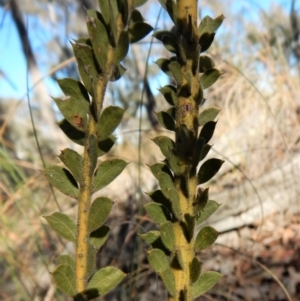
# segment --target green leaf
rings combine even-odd
[[[56,259],[57,265],[57,266],[62,265],[69,265],[73,270],[74,272],[75,270],[75,262],[74,258],[69,255],[61,255]]]
[[[209,142],[213,135],[215,129],[216,123],[217,122],[212,121],[208,121],[210,122],[205,123],[202,129],[201,130],[199,137],[203,138],[205,144],[207,144]]]
[[[87,92],[84,87],[81,83],[72,79],[65,79],[61,80],[57,80],[66,97],[58,98],[53,98],[57,106],[63,115],[70,124],[80,131],[85,131],[87,127],[87,113],[89,109],[89,98]]]
[[[178,49],[175,35],[171,34],[167,35],[164,35],[162,38],[162,42],[165,48],[171,52],[173,53],[177,53],[178,51]]]
[[[210,18],[212,17],[206,16],[204,17],[200,23],[198,28],[198,32],[199,36],[203,35],[203,33],[215,33],[221,25],[223,21],[226,18],[222,15],[221,15],[214,19]]]
[[[179,196],[176,190],[175,186],[173,182],[173,175],[172,175],[170,170],[166,165],[161,163],[158,163],[151,166],[150,167],[151,170],[153,174],[157,179],[161,188],[162,192],[165,196],[165,197],[169,199],[172,205],[172,211],[178,219],[181,219],[182,217],[180,206]]]
[[[100,249],[107,239],[110,231],[110,229],[108,226],[104,225],[94,231],[90,234],[89,241],[90,245],[93,246],[94,249]]]
[[[200,161],[204,159],[207,155],[212,146],[213,145],[205,144],[202,149],[202,151],[200,157]]]
[[[204,139],[202,137],[198,137],[196,144],[195,152],[194,157],[194,165],[197,166],[200,160],[200,159],[204,145]]]
[[[193,283],[197,281],[200,275],[202,267],[202,262],[196,257],[195,256],[190,264],[190,277],[191,283]]]
[[[148,194],[153,201],[164,206],[169,213],[172,213],[172,207],[171,203],[169,199],[165,197],[161,190],[157,190],[149,193]]]
[[[95,11],[91,10],[87,10],[87,27],[92,44],[94,54],[99,65],[102,71],[103,70],[104,70],[106,66],[107,61],[107,57],[109,42],[109,38],[105,26],[99,19],[95,14]]]
[[[221,110],[217,108],[214,107],[206,109],[205,110],[201,112],[198,118],[199,127],[204,125],[208,122],[210,121],[214,121],[214,120],[218,115]]]
[[[98,0],[98,2],[101,12],[102,15],[106,25],[109,25],[110,21],[110,2],[108,1]]]
[[[195,218],[194,216],[187,213],[185,214],[184,215],[184,223],[182,223],[182,228],[183,226],[185,231],[184,232],[187,240],[189,243],[192,239],[194,235],[195,223]]]
[[[209,196],[209,188],[207,188],[202,191],[198,190],[198,192],[195,199],[194,203],[195,207],[195,212],[197,212],[204,209],[207,204]]]
[[[44,216],[44,217],[47,221],[51,227],[57,234],[63,238],[64,238],[69,241],[74,242],[76,241],[76,231],[77,231],[75,222],[67,215],[59,212],[56,212],[49,216]]]
[[[144,22],[144,19],[140,11],[135,9],[134,9],[131,14],[131,19],[129,20],[133,23],[142,22]]]
[[[162,153],[165,157],[168,157],[170,152],[171,151],[175,149],[175,144],[173,140],[168,137],[164,136],[158,136],[153,139],[153,140],[157,146],[158,145]]]
[[[158,121],[159,121],[160,125],[166,129],[171,131],[175,131],[175,121],[171,115],[164,111],[159,111],[161,112],[156,113]]]
[[[124,169],[128,163],[127,164],[124,160],[118,159],[114,159],[110,160],[107,160],[99,164],[94,177],[93,186],[93,192],[95,192],[103,188],[113,181]]]
[[[125,73],[126,69],[127,68],[124,68],[119,62],[117,65],[116,64],[112,70],[111,75],[109,79],[109,80],[113,82],[114,81],[115,81],[119,80],[124,73]]]
[[[207,204],[204,209],[200,212],[197,217],[196,222],[197,225],[200,224],[209,218],[220,206],[221,205],[212,200],[209,200]]]
[[[209,247],[215,242],[219,235],[219,232],[217,231],[213,228],[209,226],[206,226],[201,229],[197,235],[195,242],[195,250],[196,252],[202,250],[203,250]]]
[[[68,169],[69,169],[76,180],[77,182],[81,183],[82,179],[82,157],[75,151],[71,149],[67,148],[67,149],[62,150],[60,155],[59,156],[60,159]]]
[[[158,231],[149,231],[148,233],[144,234],[142,234],[140,235],[143,240],[148,244],[150,245],[157,240],[160,236],[160,232]]]
[[[155,62],[160,69],[166,74],[171,77],[173,77],[173,74],[169,68],[169,65],[171,62],[169,59],[161,58],[156,61]]]
[[[154,32],[153,37],[154,37],[160,41],[163,42],[164,37],[169,37],[171,39],[176,41],[176,36],[173,32],[165,30],[161,30],[163,31],[156,31]]]
[[[196,298],[202,295],[215,286],[215,285],[223,275],[217,272],[212,271],[208,271],[200,275],[199,279],[192,285],[192,292],[193,298]]]
[[[146,211],[154,223],[158,224],[158,225],[163,223],[167,221],[167,218],[162,205],[161,204],[150,202],[152,203],[145,204],[144,207]]]
[[[218,69],[212,68],[213,69],[206,70],[200,77],[200,81],[202,85],[203,89],[206,89],[213,85],[218,79],[222,74]]]
[[[174,297],[176,295],[176,291],[175,280],[174,274],[172,270],[168,268],[169,269],[167,269],[160,273],[160,275],[165,286],[170,295]]]
[[[173,76],[178,85],[181,85],[183,78],[180,64],[176,61],[172,61],[168,66],[168,67],[172,74],[172,78]]]
[[[77,199],[79,195],[79,191],[77,182],[76,181],[70,172],[66,169],[62,167],[58,166],[50,166],[45,169],[44,172],[49,182],[60,191],[65,194],[73,198]]]
[[[105,154],[111,149],[114,144],[117,138],[112,135],[109,136],[109,137],[99,141],[98,143],[97,156],[99,157]]]
[[[92,47],[83,43],[76,42],[75,44],[71,43],[76,60],[77,60],[78,68],[80,75],[85,87],[91,96],[94,96],[94,82],[98,81],[97,80],[97,77],[101,70],[98,67],[98,65],[96,61]]]
[[[129,36],[128,31],[122,31],[120,34],[119,40],[118,41],[117,46],[114,52],[114,60],[113,58],[114,63],[118,63],[123,60],[126,56],[128,52],[129,46]]]
[[[173,251],[175,247],[175,236],[173,226],[171,222],[169,221],[166,222],[160,225],[159,229],[160,229],[161,238],[164,245],[168,250]]]
[[[198,181],[198,185],[199,185],[208,181],[218,172],[224,162],[223,160],[212,158],[213,159],[209,159],[202,164],[197,175]]]
[[[82,146],[84,145],[85,137],[85,133],[81,131],[78,130],[73,126],[65,119],[62,120],[62,121],[58,123],[58,125],[60,128],[70,140],[74,141],[73,142]]]
[[[201,36],[199,40],[200,50],[201,54],[202,53],[208,50],[212,44],[214,40],[215,34],[216,33],[205,33],[202,35]]]
[[[173,1],[175,0],[167,0],[165,1],[166,9],[170,17],[176,26],[177,20],[177,6],[175,2]]]
[[[123,278],[127,275],[117,268],[115,267],[109,266],[104,268],[103,268],[96,272],[91,279],[88,284],[87,290],[86,292],[88,296],[89,299],[96,298],[105,294],[113,290],[123,279]]]
[[[110,106],[105,108],[100,116],[99,120],[97,124],[97,132],[99,140],[102,140],[110,136],[120,123],[123,117],[125,111],[126,110],[117,106]]]
[[[67,264],[61,264],[60,266],[59,264],[51,274],[54,282],[57,288],[58,288],[64,293],[68,296],[73,297],[76,293],[76,286],[75,273],[71,266]]]
[[[159,89],[160,93],[161,92],[168,103],[173,106],[176,106],[178,99],[176,94],[177,90],[173,85],[167,85]]]
[[[158,273],[160,273],[169,268],[169,261],[167,257],[163,251],[159,249],[153,249],[149,251],[148,250],[147,255],[149,263],[154,270]]]
[[[107,219],[113,205],[113,201],[110,199],[106,197],[99,197],[94,200],[91,206],[89,214],[88,224],[88,228],[90,232],[94,231],[101,227]]]
[[[129,29],[129,37],[130,43],[135,43],[139,41],[149,34],[153,29],[153,27],[147,23],[143,22],[138,22],[130,24],[128,31]]]
[[[87,259],[87,267],[86,278],[88,279],[94,274],[96,266],[96,252],[98,251],[89,244],[88,246]]]
[[[146,3],[147,0],[134,0],[133,3],[134,3],[133,6],[136,7],[141,6],[145,3]]]
[[[199,59],[199,72],[202,73],[206,71],[215,67],[215,64],[213,60],[209,57],[205,55],[201,55]]]

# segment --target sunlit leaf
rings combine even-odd
[[[77,183],[72,174],[66,169],[62,167],[58,166],[50,166],[45,169],[44,172],[49,182],[55,187],[63,193],[73,198],[77,199],[79,194],[78,184]]]
[[[196,298],[202,295],[208,291],[213,287],[214,287],[219,280],[223,275],[217,272],[212,271],[208,271],[200,275],[199,279],[192,285],[192,292],[193,298]]]
[[[93,190],[94,192],[99,190],[103,188],[113,181],[124,169],[128,163],[127,164],[124,160],[118,159],[113,159],[111,160],[107,160],[99,164],[94,177],[93,186]]]
[[[59,212],[56,212],[49,216],[44,216],[44,217],[47,221],[51,227],[57,234],[63,238],[64,238],[69,241],[74,242],[76,241],[76,231],[77,231],[75,222],[67,215]]]
[[[51,274],[54,282],[57,288],[58,288],[64,293],[68,296],[73,297],[76,293],[76,284],[74,268],[73,270],[70,265],[62,264],[60,266],[59,264]]]
[[[215,242],[219,235],[219,232],[217,231],[213,228],[209,226],[205,226],[207,227],[203,227],[199,232],[196,237],[195,244],[195,251],[199,251],[205,249],[209,247]]]
[[[209,200],[207,203],[207,204],[204,209],[200,212],[199,211],[196,221],[197,226],[199,224],[200,224],[209,218],[220,206],[221,205],[212,200]]]
[[[59,156],[60,159],[71,172],[77,182],[81,183],[82,179],[82,157],[75,151],[71,149],[67,148],[67,149],[62,150],[60,155]]]
[[[106,197],[99,197],[94,200],[91,206],[89,214],[88,224],[88,228],[90,232],[94,231],[101,227],[107,219],[113,205],[113,201],[110,199]]]
[[[96,298],[99,296],[102,296],[111,291],[121,282],[126,275],[126,274],[117,268],[115,267],[110,266],[103,268],[96,272],[92,277],[88,284],[87,290],[86,292],[89,298],[89,299]]]
[[[147,254],[148,260],[152,268],[158,273],[162,272],[163,271],[169,267],[169,261],[167,257],[163,251],[159,249],[153,249],[147,252]]]
[[[99,140],[102,140],[110,136],[120,123],[124,114],[125,111],[126,110],[117,106],[109,106],[104,109],[101,114],[97,124],[97,132]]]

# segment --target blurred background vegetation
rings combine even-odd
[[[215,134],[211,154],[226,161],[218,175],[209,183],[212,198],[223,204],[216,215],[210,221],[221,233],[217,245],[198,257],[205,262],[202,269],[215,269],[227,275],[214,290],[198,300],[300,300],[300,228],[299,224],[300,128],[300,1],[293,0],[279,1],[200,0],[199,17],[225,15],[225,20],[208,54],[214,58],[217,66],[224,74],[214,86],[205,92],[205,107],[215,106],[222,109]],[[61,134],[55,123],[62,119],[50,96],[61,95],[54,78],[70,77],[79,79],[69,41],[85,35],[85,9],[98,8],[97,0],[0,0],[0,276],[0,300],[68,300],[55,290],[49,273],[53,268],[56,257],[63,252],[73,252],[73,245],[58,239],[41,218],[59,209],[75,216],[77,204],[51,188],[42,173],[44,164],[58,163],[59,150],[69,147],[82,151]],[[146,166],[163,157],[151,139],[158,135],[170,135],[159,127],[155,113],[165,108],[165,102],[157,89],[170,81],[153,62],[158,58],[171,55],[150,35],[142,42],[132,46],[124,64],[127,70],[121,80],[109,85],[105,104],[118,104],[128,109],[117,133],[117,143],[109,154],[132,162],[119,178],[101,192],[116,201],[109,223],[113,233],[98,255],[98,265],[110,264],[118,266],[130,274],[119,288],[100,300],[162,300],[165,295],[159,280],[148,266],[144,253],[145,247],[137,234],[154,227],[140,207],[149,200],[145,192],[155,189],[156,183]],[[159,29],[169,28],[171,24],[166,12],[161,11],[157,0],[150,0],[140,8],[148,23]],[[15,30],[17,42],[11,50],[6,46],[12,38],[12,26]],[[11,60],[3,62],[6,51],[14,51]],[[24,66],[17,63],[21,56],[25,62]],[[253,260],[258,260],[270,269],[266,269]],[[8,93],[8,85],[14,93]]]

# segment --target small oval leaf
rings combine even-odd
[[[147,252],[147,254],[148,260],[152,268],[158,273],[160,273],[165,270],[169,267],[169,261],[167,257],[163,251],[159,249],[153,249]]]
[[[69,265],[75,272],[75,262],[74,258],[69,255],[61,255],[56,259],[57,265],[57,266],[62,264]]]
[[[207,70],[211,69],[215,67],[215,64],[213,60],[209,57],[205,55],[201,55],[199,59],[199,72],[202,73],[206,71]]]
[[[75,296],[76,292],[76,286],[75,273],[73,269],[72,269],[70,265],[62,264],[60,266],[59,264],[51,274],[54,282],[57,288],[59,289],[68,296],[72,297]]]
[[[177,95],[177,88],[172,85],[167,85],[159,89],[159,90],[163,95],[167,102],[172,106],[176,106],[178,100]],[[171,116],[173,117],[172,114]]]
[[[77,183],[72,174],[66,169],[62,167],[58,166],[50,166],[45,169],[44,172],[49,182],[55,187],[63,193],[73,198],[77,199],[79,194],[78,184]]]
[[[167,221],[167,218],[162,205],[160,204],[151,202],[151,203],[144,205],[145,210],[146,210],[148,215],[149,215],[153,222],[159,225]]]
[[[44,217],[47,221],[51,227],[57,234],[63,238],[64,238],[69,241],[74,242],[76,241],[76,232],[77,230],[75,222],[67,215],[59,212],[56,212],[49,216],[44,216]]]
[[[135,22],[137,23],[132,23],[129,27],[129,37],[130,43],[135,43],[139,41],[149,34],[153,29],[153,27],[147,23],[143,22]]]
[[[164,111],[163,111],[156,113],[157,117],[157,118],[161,126],[170,131],[175,131],[175,121],[172,116],[168,113]]]
[[[90,232],[94,231],[101,227],[107,219],[113,205],[113,201],[110,199],[106,197],[99,197],[94,200],[91,206],[89,214],[88,224],[88,228]]]
[[[60,155],[59,156],[60,159],[71,172],[77,182],[81,183],[82,179],[82,158],[80,154],[79,154],[75,151],[71,149],[67,148],[67,149],[62,150]]]
[[[213,69],[206,70],[200,77],[200,81],[203,88],[204,89],[206,89],[213,85],[219,78],[222,74],[218,69],[212,68]]]
[[[196,252],[207,248],[209,247],[215,242],[219,235],[219,232],[217,231],[213,228],[209,226],[206,226],[201,229],[197,235],[195,242],[195,250]]]
[[[115,267],[109,266],[104,268],[103,268],[96,272],[92,277],[88,284],[87,290],[86,292],[88,296],[89,299],[96,298],[105,294],[113,290],[123,279],[123,278],[127,275],[117,268]]]
[[[114,159],[110,160],[107,160],[99,164],[94,177],[93,186],[93,192],[97,191],[103,188],[113,181],[124,169],[128,163],[127,164],[124,160],[118,159]]]
[[[100,249],[107,239],[110,231],[110,229],[108,226],[104,225],[94,231],[90,234],[89,241],[90,245],[94,247],[93,248],[97,250]]]
[[[175,279],[174,274],[172,270],[168,268],[169,269],[164,270],[160,275],[165,286],[167,290],[171,296],[175,296],[176,294]]]
[[[168,221],[160,225],[159,230],[160,228],[160,234],[162,241],[164,245],[168,250],[173,251],[175,247],[175,236],[173,226],[171,222]]]
[[[216,126],[216,122],[212,121],[207,121],[209,122],[206,122],[201,130],[199,137],[203,139],[204,143],[207,144],[210,140],[212,137]]]
[[[97,132],[99,140],[102,140],[110,136],[120,123],[124,114],[125,110],[124,109],[117,106],[110,106],[106,108],[105,108],[100,116],[99,120],[97,124]]]
[[[213,159],[209,159],[202,164],[197,175],[198,181],[198,185],[199,185],[208,181],[218,172],[224,162],[223,160],[212,158]]]
[[[73,142],[82,146],[84,145],[85,137],[85,133],[81,131],[80,131],[73,126],[65,119],[62,120],[62,121],[58,123],[58,125],[60,128],[69,139],[73,141]]]
[[[198,118],[199,123],[198,121],[199,126],[202,126],[206,124],[207,122],[212,121],[216,118],[221,110],[217,108],[213,107],[211,107],[201,112]]]
[[[217,272],[213,271],[209,271],[200,275],[199,279],[192,285],[192,292],[193,298],[196,298],[202,295],[216,285],[220,278],[222,278],[223,275]]]
[[[197,225],[200,224],[209,218],[220,206],[221,205],[212,200],[209,200],[207,203],[207,204],[204,209],[200,212],[198,214],[196,219],[196,223]]]

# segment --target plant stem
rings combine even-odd
[[[87,274],[89,247],[88,238],[89,236],[88,221],[91,202],[93,179],[93,174],[96,166],[97,158],[97,139],[93,139],[97,134],[97,122],[91,112],[89,115],[89,123],[88,130],[85,141],[83,158],[82,181],[80,188],[79,204],[78,209],[77,227],[76,256],[76,266],[75,270],[76,284],[77,293],[85,292],[88,278]],[[96,106],[95,104],[96,109],[97,119],[98,119],[102,108],[106,87],[108,82],[107,77],[100,76],[98,81],[96,84]]]
[[[192,160],[197,139],[198,133],[198,119],[199,92],[200,84],[199,79],[198,66],[199,50],[197,46],[198,42],[197,25],[197,0],[177,0],[177,23],[178,27],[177,38],[179,45],[183,35],[186,39],[187,45],[181,44],[180,47],[185,48],[185,58],[178,56],[181,67],[183,82],[178,84],[177,91],[178,100],[176,114],[176,128],[175,133],[177,153],[180,159],[180,174],[175,177],[175,183],[176,189],[179,195],[181,212],[185,220],[188,216],[188,220],[176,222],[174,225],[175,241],[175,249],[183,259],[183,266],[180,268],[170,265],[175,277],[176,295],[173,297],[169,295],[168,301],[177,301],[184,300],[189,301],[193,300],[190,277],[190,265],[195,255],[194,246],[194,237],[188,237],[185,225],[194,225],[195,221],[195,216],[193,203],[195,199],[195,195],[197,186],[196,175],[196,167]],[[188,147],[183,140],[182,132],[183,128],[187,130]],[[189,84],[184,75],[188,73],[193,77]],[[191,86],[187,94],[187,86]]]

